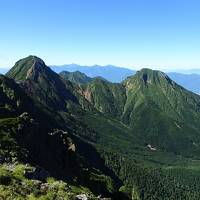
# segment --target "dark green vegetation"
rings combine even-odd
[[[135,75],[136,71],[134,70],[128,69],[115,66],[101,66],[97,65],[93,66],[82,66],[74,64],[73,64],[68,65],[56,66],[51,66],[51,69],[58,73],[62,71],[68,71],[73,73],[74,72],[78,71],[86,74],[87,76],[92,77],[100,76],[111,82],[115,83],[119,83],[126,79],[129,76]],[[168,72],[167,75],[173,80],[180,85],[189,90],[197,94],[200,94],[200,89],[199,87],[200,83],[200,79],[199,70],[193,70],[189,71],[185,70],[179,70],[179,72]],[[2,68],[2,71],[0,68],[0,73],[4,73],[7,71],[3,69]]]
[[[94,79],[84,82],[86,77],[82,74],[62,77],[55,73],[40,59],[34,56],[30,56],[17,62],[15,66],[4,76],[0,76],[0,160],[1,164],[0,177],[2,198],[12,199],[12,195],[23,198],[36,199],[53,199],[61,197],[67,199],[74,198],[78,194],[84,193],[92,199],[99,195],[113,199],[200,199],[200,159],[200,135],[199,131],[200,107],[200,97],[186,90],[174,82],[162,72],[148,69],[143,69],[120,84],[116,84],[100,79]],[[28,167],[24,163],[29,163]]]
[[[86,76],[85,74],[78,71],[72,72],[63,71],[58,74],[63,78],[63,79],[67,81],[67,80],[72,82],[72,83],[80,85],[92,82],[94,80],[102,80],[107,81],[107,80],[99,76],[97,76],[93,78]]]
[[[200,98],[199,96],[185,90],[185,89],[178,85],[162,72],[147,69],[143,69],[133,76],[128,78],[121,84],[115,84],[99,80],[90,83],[83,87],[86,98],[101,112],[110,116],[116,118],[131,128],[131,131],[143,142],[154,146],[160,150],[188,156],[192,156],[199,155],[200,134],[199,133],[200,124],[198,123],[200,118]]]
[[[83,84],[88,83],[92,81],[92,78],[89,77],[85,75],[85,74],[78,71],[74,72],[70,72],[64,71],[58,74],[63,78],[63,79],[68,80],[74,83]]]

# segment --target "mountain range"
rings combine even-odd
[[[75,64],[71,64],[69,65],[55,66],[51,66],[51,69],[57,73],[59,73],[63,71],[73,72],[78,71],[83,73],[90,77],[95,77],[99,76],[104,78],[112,82],[120,82],[126,78],[126,77],[131,75],[135,72],[134,71],[127,68],[124,68],[111,65],[103,66],[98,65],[90,66],[82,66]]]
[[[0,183],[1,199],[12,199],[13,194],[15,198],[50,199],[123,199],[163,199],[200,199],[200,189],[200,131],[200,96],[187,90],[174,81],[166,74],[160,71],[145,68],[138,71],[133,75],[129,76],[127,71],[126,77],[119,83],[110,82],[105,76],[99,77],[94,76],[89,77],[79,72],[62,72],[58,74],[45,64],[43,60],[35,56],[29,56],[20,60],[4,75],[0,75]],[[121,77],[126,75],[121,73]]]
[[[75,64],[71,64],[67,65],[55,66],[50,66],[52,70],[58,73],[64,72],[65,73],[70,72],[74,72],[79,73],[77,72],[84,73],[89,78],[100,77],[114,83],[119,83],[126,79],[129,76],[133,76],[136,72],[136,70],[133,70],[126,68],[119,67],[111,65],[103,66],[98,65],[90,66],[83,66]],[[197,94],[200,94],[200,86],[199,88],[200,82],[200,74],[198,69],[194,69],[192,70],[174,70],[178,72],[167,72],[167,75],[173,80],[182,86],[191,91]],[[9,70],[5,68],[0,68],[0,73],[4,74]],[[71,77],[74,74],[70,74]],[[73,77],[70,78],[73,79]]]
[[[62,72],[63,71],[74,72],[78,71],[83,73],[85,74],[89,77],[95,77],[99,76],[106,79],[107,80],[114,83],[119,83],[126,79],[129,76],[133,76],[136,72],[137,71],[126,68],[119,67],[111,65],[103,66],[98,65],[90,66],[82,66],[74,64],[69,65],[55,66],[51,66],[51,69],[58,73]],[[167,75],[173,80],[182,86],[191,91],[198,94],[200,93],[200,86],[199,88],[200,82],[200,75],[198,70],[178,70],[181,72],[168,72]]]
[[[4,74],[10,69],[6,68],[1,67],[0,70],[0,74]]]

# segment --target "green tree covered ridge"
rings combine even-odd
[[[61,179],[68,183],[72,182],[77,185],[87,187],[96,195],[102,194],[113,199],[199,199],[199,192],[198,188],[199,182],[198,168],[199,162],[199,119],[200,115],[199,106],[200,99],[198,95],[189,92],[174,82],[162,72],[148,69],[143,69],[119,84],[115,84],[101,79],[94,79],[85,84],[73,83],[66,78],[55,73],[40,59],[34,56],[30,56],[17,62],[13,68],[5,75],[10,78],[2,77],[7,82],[1,85],[1,113],[2,113],[0,122],[4,147],[1,151],[4,165],[7,161],[6,158],[13,162],[28,162],[32,165],[38,165],[48,171],[51,176]],[[13,155],[7,155],[6,144],[13,144]],[[177,173],[182,172],[189,175],[185,178]],[[190,177],[196,177],[193,183]],[[20,115],[25,112],[29,114],[23,114],[21,119]]]

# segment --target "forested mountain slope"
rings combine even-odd
[[[35,56],[30,56],[17,62],[15,66],[2,78],[1,91],[1,114],[0,126],[2,142],[1,150],[2,154],[2,163],[8,165],[8,159],[15,164],[15,160],[22,164],[27,162],[32,165],[38,165],[46,170],[54,178],[62,179],[67,183],[74,184],[78,187],[84,186],[89,188],[95,195],[101,195],[115,199],[199,199],[200,195],[199,190],[200,181],[199,168],[200,135],[199,130],[199,119],[200,115],[199,106],[200,100],[199,96],[189,92],[177,84],[162,72],[145,69],[138,72],[134,76],[127,78],[122,84],[116,84],[100,79],[95,79],[88,83],[80,85],[69,81],[54,72],[39,58]],[[7,156],[8,146],[13,146],[12,154]],[[188,174],[184,177],[177,172]],[[5,189],[13,186],[10,182]],[[37,198],[48,194],[38,194]],[[195,181],[191,181],[191,177],[195,177]]]
[[[128,78],[120,84],[115,84],[107,82],[101,80],[92,82],[82,87],[86,98],[101,112],[117,119],[128,125],[137,136],[145,143],[149,143],[164,151],[171,151],[175,153],[181,153],[185,154],[198,155],[199,151],[199,144],[200,139],[199,135],[200,103],[200,98],[199,96],[188,91],[174,82],[165,74],[159,71],[155,71],[148,69],[143,69],[135,74],[135,75]]]

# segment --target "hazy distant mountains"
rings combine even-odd
[[[194,69],[196,68],[192,69],[177,69],[173,70],[174,72],[186,74],[200,74],[200,69]]]
[[[168,76],[173,80],[182,86],[191,91],[195,93],[196,93],[200,94],[200,74],[184,74],[172,72],[167,74],[169,75]]]
[[[71,65],[53,66],[51,66],[51,69],[58,73],[62,72],[60,71],[65,71],[72,72],[79,71],[86,74],[88,76],[93,78],[99,76],[104,78],[112,82],[120,82],[126,78],[127,77],[134,74],[135,72],[135,71],[130,69],[119,67],[114,66],[112,65],[102,66],[98,65],[90,66],[82,66],[74,64],[69,64]]]
[[[0,74],[4,74],[9,70],[7,68],[0,68]]]

